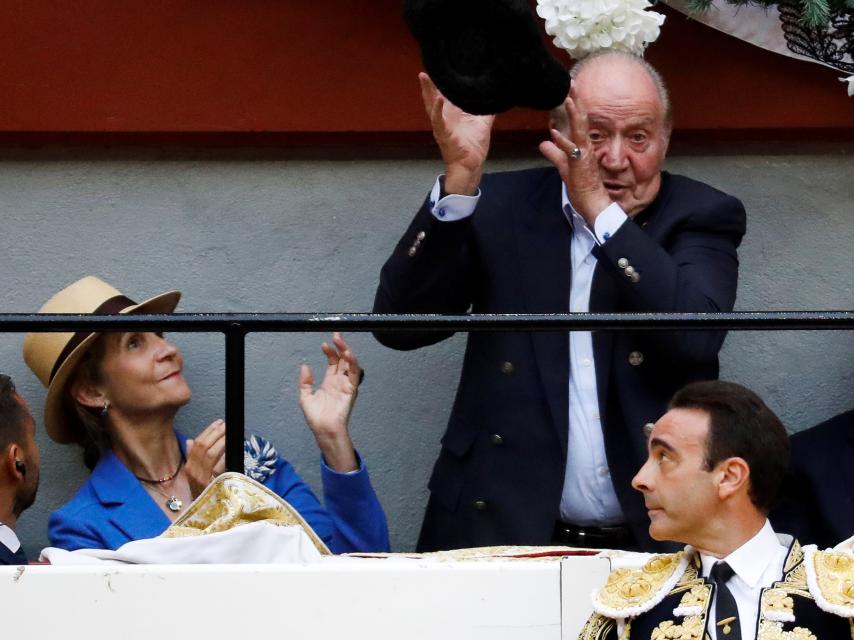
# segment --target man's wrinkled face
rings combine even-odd
[[[648,459],[632,481],[632,486],[643,493],[650,520],[650,536],[657,540],[667,540],[694,544],[708,527],[719,499],[715,471],[705,469],[706,450],[710,418],[706,411],[695,409],[672,409],[654,425],[648,443]]]
[[[632,60],[608,56],[595,60],[581,70],[573,82],[579,108],[587,115],[589,140],[598,161],[601,179],[611,199],[619,204],[627,214],[633,216],[649,205],[655,199],[660,187],[660,176],[669,140],[669,126],[665,121],[664,107],[657,89],[645,69]]]

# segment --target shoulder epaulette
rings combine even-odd
[[[603,616],[614,619],[625,619],[635,617],[651,609],[664,599],[674,588],[688,569],[693,552],[686,551],[670,554],[655,555],[639,568],[620,568],[612,571],[605,585],[594,592],[592,598],[594,611]]]
[[[826,612],[847,618],[854,618],[854,552],[846,550],[831,550],[819,551],[815,545],[804,546],[804,562],[809,591],[819,608]]]

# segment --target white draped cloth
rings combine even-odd
[[[83,549],[72,551],[49,547],[42,550],[40,560],[55,565],[134,564],[275,564],[314,563],[320,560],[321,554],[303,529],[298,526],[282,526],[263,521],[238,526],[229,530],[200,536],[173,538],[160,537],[132,541],[115,550]]]

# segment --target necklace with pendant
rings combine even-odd
[[[177,512],[181,510],[183,506],[183,501],[175,495],[171,495],[164,492],[160,490],[158,486],[155,485],[154,487],[165,499],[165,504],[168,509],[172,512]]]
[[[160,486],[155,484],[151,485],[154,490],[162,496],[165,500],[164,504],[171,512],[176,513],[180,511],[183,507],[183,502],[180,498],[173,494],[168,493],[162,490]]]
[[[177,467],[173,473],[162,478],[158,479],[152,479],[134,475],[140,481],[150,486],[162,496],[165,498],[165,505],[171,512],[176,513],[180,511],[183,507],[183,501],[175,495],[167,493],[161,489],[161,485],[172,480],[177,476],[184,464],[185,460],[182,455]]]

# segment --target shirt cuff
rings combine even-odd
[[[597,240],[601,243],[607,242],[619,229],[628,217],[618,203],[614,202],[601,212],[597,217],[594,223],[594,230]]]
[[[475,196],[468,196],[457,194],[449,194],[440,199],[441,191],[440,176],[435,182],[430,195],[431,214],[438,220],[444,222],[451,222],[461,220],[471,216],[476,208],[481,193],[480,188]]]

